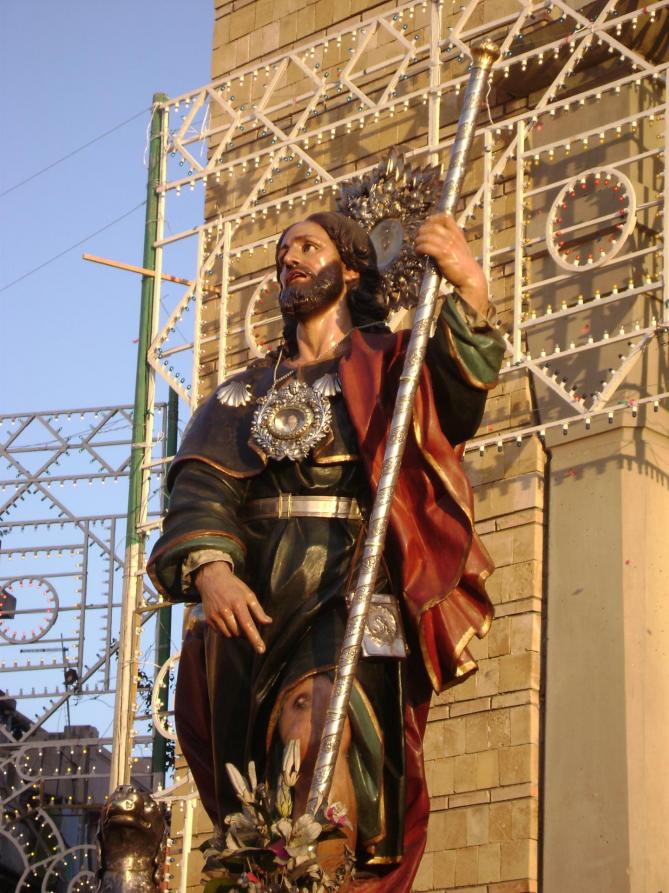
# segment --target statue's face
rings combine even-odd
[[[132,828],[135,834],[145,833],[152,836],[161,835],[164,828],[164,820],[160,806],[151,796],[130,785],[122,785],[115,790],[104,807],[101,814],[101,827],[115,826]]]
[[[345,296],[349,284],[358,278],[358,274],[348,269],[341,260],[337,247],[328,234],[321,226],[313,221],[305,220],[290,227],[283,235],[277,256],[281,289],[279,299],[282,315],[303,319],[337,302]]]
[[[143,864],[155,857],[162,840],[166,827],[162,808],[151,796],[130,785],[122,785],[115,790],[101,811],[98,835],[105,864],[110,867],[122,863],[140,870]]]

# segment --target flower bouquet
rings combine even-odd
[[[333,893],[352,878],[353,852],[346,846],[344,862],[338,867],[334,877],[329,876],[317,862],[316,845],[326,840],[345,837],[342,827],[351,827],[342,803],[330,804],[316,816],[307,813],[293,820],[293,791],[299,774],[300,756],[299,741],[292,740],[285,746],[282,768],[276,791],[271,791],[265,783],[258,783],[254,762],[249,764],[247,779],[231,764],[225,765],[243,811],[226,816],[226,828],[219,838],[208,841],[202,847],[206,860],[204,893],[226,893],[239,890],[251,893]]]

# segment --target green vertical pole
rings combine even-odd
[[[137,655],[139,628],[137,608],[142,590],[141,570],[143,537],[140,530],[142,488],[148,413],[148,399],[150,372],[147,357],[151,339],[154,304],[155,277],[144,275],[142,282],[132,440],[129,471],[129,485],[123,593],[114,720],[114,734],[110,775],[110,790],[129,782],[131,773],[133,712],[137,693]],[[153,99],[149,149],[147,195],[144,240],[143,265],[146,269],[155,270],[156,250],[155,245],[158,229],[159,194],[157,188],[160,182],[163,128],[166,111],[162,104],[169,99],[164,93],[155,93]]]
[[[133,446],[131,456],[126,545],[139,543],[140,537],[138,526],[141,501],[143,446],[146,435],[148,407],[147,403],[148,383],[150,371],[147,359],[151,336],[151,329],[154,305],[155,277],[145,275],[142,280],[140,315],[133,425]],[[148,174],[143,263],[144,269],[155,270],[158,204],[158,187],[160,178],[161,144],[163,117],[166,113],[159,104],[168,101],[166,94],[156,93],[153,97],[153,112],[151,122],[148,165]]]
[[[165,662],[169,659],[171,648],[171,607],[165,607],[156,612],[156,675]],[[152,769],[154,790],[160,785],[165,785],[167,740],[154,728],[152,748]],[[172,456],[176,453],[178,430],[178,394],[170,388],[168,399],[166,436],[165,441],[165,456]],[[164,713],[168,708],[170,676],[169,672],[160,687],[157,697],[159,710]],[[166,485],[163,492],[163,513],[167,510],[169,498]]]

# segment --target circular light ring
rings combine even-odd
[[[88,890],[93,891],[97,890],[98,882],[96,873],[88,869],[83,869],[69,882],[67,889],[67,893],[82,893]]]
[[[161,667],[154,682],[151,699],[151,714],[154,727],[162,737],[172,741],[177,741],[177,737],[176,732],[171,729],[164,719],[159,702],[160,692],[168,672],[176,665],[180,658],[182,652],[177,652],[168,659]]]
[[[97,864],[97,847],[91,844],[83,844],[64,849],[50,857],[28,865],[19,879],[16,889],[18,891],[35,891],[34,880],[40,885],[39,889],[43,891],[51,890],[62,880],[61,871],[70,865],[61,865],[68,857],[74,864],[81,859],[81,867],[68,886],[67,891],[72,890],[71,883],[91,873],[91,869],[83,864],[84,857],[88,854],[93,864]],[[51,883],[52,879],[55,883]]]
[[[560,267],[571,272],[595,268],[612,260],[620,251],[636,224],[636,195],[632,184],[626,175],[614,168],[606,167],[598,167],[583,172],[569,180],[558,193],[551,206],[546,223],[546,243],[549,254]],[[554,221],[565,200],[573,191],[580,191],[583,182],[590,177],[604,179],[608,178],[621,186],[621,194],[627,197],[626,219],[614,243],[609,250],[598,258],[590,260],[585,263],[567,261],[556,245],[557,232],[554,226]]]
[[[258,303],[272,285],[278,290],[275,273],[273,272],[265,275],[256,287],[246,307],[244,323],[244,329],[246,341],[251,353],[252,357],[261,358],[265,356],[268,352],[268,348],[260,344],[256,335],[255,330],[259,323],[254,318]],[[271,322],[275,320],[270,320],[266,322]]]
[[[42,890],[49,890],[51,880],[55,881],[54,888],[60,879],[60,865],[69,858],[74,862],[81,860],[81,868],[68,884],[67,891],[71,893],[79,888],[73,886],[74,882],[82,879],[82,875],[85,877],[91,873],[90,868],[84,864],[84,858],[88,857],[97,865],[97,847],[89,844],[81,844],[67,849],[50,859],[33,866],[33,870],[43,867],[47,869],[42,880]],[[62,865],[63,869],[69,868],[69,865]]]
[[[13,644],[30,644],[38,641],[52,628],[58,616],[59,608],[59,600],[56,590],[45,577],[33,577],[25,578],[17,577],[6,582],[2,588],[9,591],[11,586],[18,584],[38,584],[42,588],[41,593],[46,601],[44,619],[40,621],[38,629],[29,635],[21,636],[16,633],[4,618],[0,618],[0,637]],[[21,614],[18,606],[14,615]]]
[[[13,850],[22,864],[24,872],[29,866],[29,861],[27,853],[26,854],[27,845],[22,843],[16,838],[5,828],[0,828],[0,838],[5,838],[10,844]]]

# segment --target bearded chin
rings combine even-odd
[[[332,262],[326,266],[314,277],[282,288],[279,298],[279,302],[282,315],[300,320],[308,317],[315,312],[328,307],[336,302],[342,293],[344,286],[343,273],[339,262]]]

